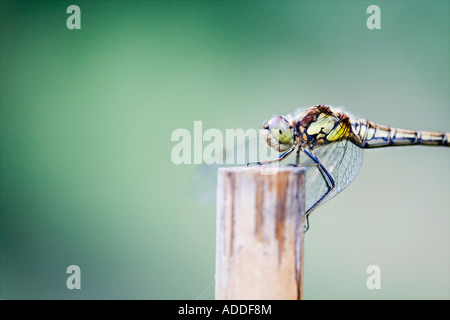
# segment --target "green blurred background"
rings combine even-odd
[[[369,30],[366,26],[368,1],[30,1],[0,1],[0,299],[195,299],[214,278],[215,242],[215,206],[198,203],[191,195],[189,179],[197,167],[193,165],[174,165],[171,161],[171,132],[179,127],[192,131],[194,120],[203,120],[203,128],[254,128],[273,115],[317,104],[343,106],[351,113],[383,124],[405,128],[450,132],[450,30],[448,1],[375,1],[381,7],[381,30]],[[356,180],[343,193],[317,210],[311,217],[311,228],[306,237],[304,299],[450,299],[450,181],[448,148],[404,147],[366,151],[364,164]],[[81,267],[81,290],[66,289],[66,267],[75,264]],[[373,264],[381,267],[381,290],[366,289],[366,268]],[[73,3],[81,7],[81,30],[66,29],[67,7]]]

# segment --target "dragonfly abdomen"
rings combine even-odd
[[[360,120],[352,123],[352,129],[354,136],[352,141],[362,148],[370,148],[392,146],[415,145],[446,146],[450,146],[450,133],[431,132],[425,131],[408,130],[384,126],[367,120]]]

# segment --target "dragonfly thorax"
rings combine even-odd
[[[343,140],[352,136],[352,132],[350,120],[346,114],[334,111],[329,107],[322,105],[311,107],[311,108],[288,119],[284,116],[278,115],[269,120],[263,127],[265,129],[262,134],[263,139],[265,140],[269,147],[281,152],[285,151],[291,148],[294,144],[302,147],[307,145],[311,148],[322,145]]]
[[[334,142],[337,142],[350,137],[352,133],[350,119],[346,114],[333,111],[327,106],[320,105],[308,109],[297,119],[293,118],[298,124],[298,130],[301,140],[311,147],[317,146]]]

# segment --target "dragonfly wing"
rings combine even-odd
[[[194,198],[200,202],[204,203],[213,204],[216,199],[216,192],[217,172],[218,168],[222,167],[245,166],[249,163],[253,163],[259,161],[277,158],[280,153],[268,147],[266,142],[258,136],[253,137],[245,139],[243,142],[234,144],[234,146],[222,150],[216,154],[204,154],[203,157],[204,164],[200,165],[194,172],[190,178],[189,184]]]
[[[335,187],[327,197],[323,200],[322,204],[333,198],[348,186],[354,179],[359,171],[362,164],[363,156],[363,150],[348,140],[342,140],[342,141],[313,149],[327,171],[331,174],[335,182]],[[313,206],[328,190],[327,185],[316,166],[314,166],[312,161],[307,156],[302,154],[300,164],[307,167],[306,178],[306,206],[307,210]]]
[[[264,140],[258,138],[248,139],[243,143],[237,144],[232,148],[228,148],[221,153],[210,157],[204,157],[204,161],[210,164],[204,164],[197,168],[191,177],[190,182],[190,189],[193,193],[194,198],[203,203],[215,204],[216,198],[216,192],[217,172],[218,168],[242,165],[252,162],[277,158],[280,153],[268,147]],[[348,186],[353,180],[361,167],[363,156],[362,150],[348,140],[343,141],[319,147],[314,150],[319,159],[335,181],[335,188],[324,200],[322,204],[331,199]],[[310,158],[302,154],[300,160],[300,165],[306,167],[306,210],[312,207],[328,190],[327,186],[319,171]],[[296,150],[291,155],[279,163],[274,161],[271,166],[282,166],[294,164],[296,159]]]

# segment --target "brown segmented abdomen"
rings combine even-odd
[[[352,123],[352,128],[353,134],[352,141],[362,148],[371,148],[393,146],[418,145],[443,146],[450,146],[450,133],[409,130],[390,127],[382,125],[366,120],[359,120]]]

